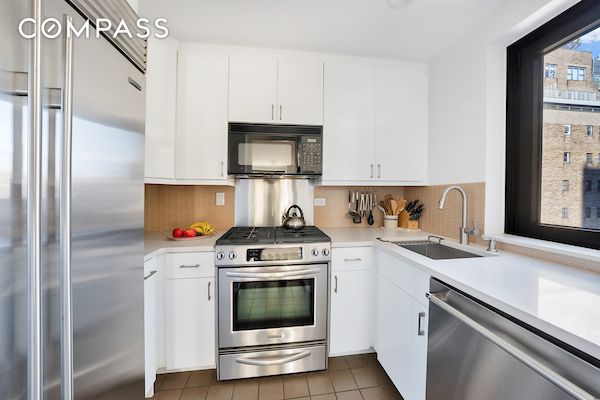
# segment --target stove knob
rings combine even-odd
[[[328,256],[330,254],[330,250],[328,249],[323,249],[322,252],[323,256]]]
[[[319,256],[319,252],[318,249],[312,249],[311,254],[312,252],[312,255],[316,257]]]
[[[237,256],[235,252],[234,253],[233,251],[229,253],[229,258],[230,260],[234,260]]]
[[[224,252],[218,252],[216,256],[217,260],[223,260],[225,256]]]

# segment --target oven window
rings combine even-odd
[[[238,165],[248,167],[256,171],[271,171],[275,172],[279,171],[286,172],[293,171],[295,167],[295,149],[296,145],[295,141],[275,140],[251,140],[251,141],[238,144]]]
[[[298,326],[314,325],[314,305],[315,279],[300,279],[298,280],[239,282],[233,282],[233,330],[237,331]]]

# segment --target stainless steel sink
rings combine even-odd
[[[441,244],[430,240],[423,240],[421,241],[413,241],[391,242],[399,246],[407,249],[435,260],[453,259],[470,258],[478,258],[484,256]]]

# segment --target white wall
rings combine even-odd
[[[429,105],[429,184],[486,182],[486,233],[503,233],[504,207],[505,110],[506,62],[506,47],[580,0],[517,0],[507,2],[493,12],[474,29],[435,58],[429,67],[430,78]]]

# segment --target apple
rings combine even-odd
[[[172,232],[172,236],[175,238],[182,238],[184,235],[184,230],[180,228],[175,228]]]
[[[197,233],[194,229],[189,229],[185,231],[184,230],[183,236],[186,237],[194,237],[198,234]]]

